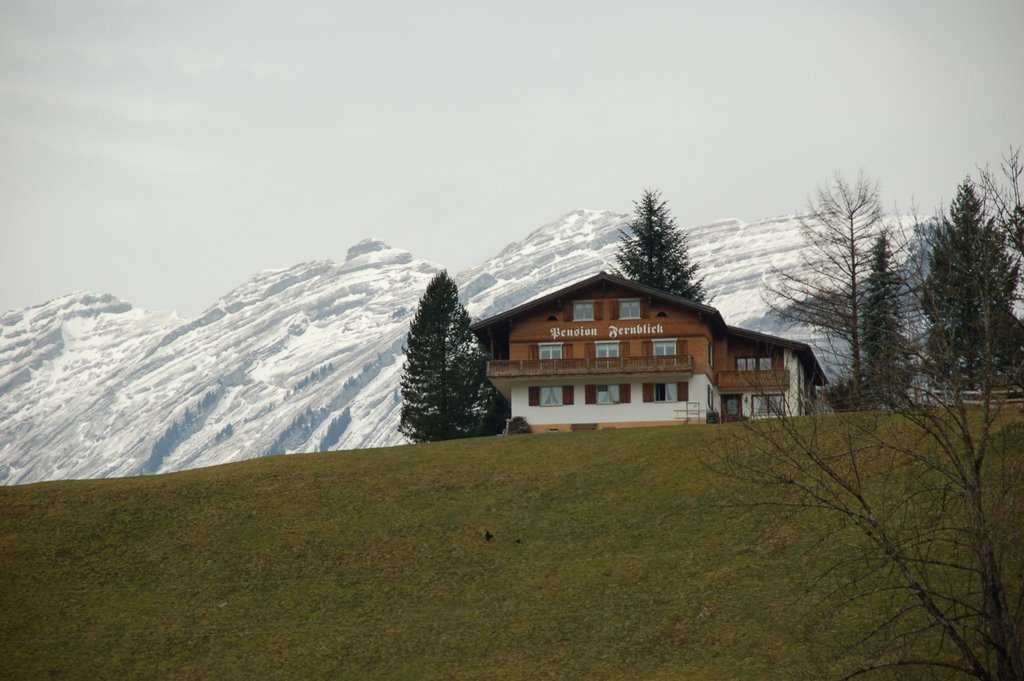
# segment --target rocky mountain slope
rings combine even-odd
[[[0,319],[0,485],[52,479],[138,475],[178,470],[271,454],[398,445],[399,385],[404,337],[422,291],[439,266],[369,239],[350,248],[345,262],[318,261],[259,274],[215,303],[196,320],[183,320],[170,313],[143,311],[109,295],[74,293],[31,308],[5,312]],[[620,232],[630,217],[605,211],[575,211],[511,244],[487,261],[454,277],[472,317],[481,319],[603,269],[612,269]],[[713,301],[730,324],[779,333],[767,320],[760,294],[762,279],[771,266],[794,268],[800,245],[797,219],[787,217],[748,223],[730,219],[688,229],[691,255],[701,263]]]

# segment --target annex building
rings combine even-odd
[[[512,417],[524,416],[535,432],[675,424],[805,413],[817,387],[827,382],[810,345],[727,325],[717,310],[620,277],[603,272],[472,325],[472,330],[490,354],[486,376],[510,402]]]

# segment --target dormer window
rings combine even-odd
[[[573,309],[573,321],[594,321],[594,301],[575,301]]]
[[[624,320],[633,319],[640,319],[640,301],[635,299],[633,300],[619,300],[619,318]]]

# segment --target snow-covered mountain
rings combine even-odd
[[[427,283],[439,267],[375,240],[366,240],[352,247],[343,263],[320,261],[262,273],[218,301],[194,321],[169,313],[143,311],[111,296],[77,292],[34,307],[6,312],[0,319],[0,485],[52,479],[123,476],[180,470],[271,454],[384,446],[403,442],[397,431],[402,349],[411,317]],[[477,267],[460,272],[455,278],[471,316],[481,319],[611,266],[628,215],[581,209],[536,230]],[[707,287],[728,323],[771,332],[760,295],[762,278],[771,267],[796,267],[800,242],[797,218],[787,217],[748,223],[730,219],[688,229],[691,256],[701,262]]]

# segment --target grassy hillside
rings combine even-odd
[[[701,466],[701,455],[715,447],[735,446],[731,426],[703,426],[484,439],[332,454],[276,457],[177,474],[117,480],[63,482],[0,488],[0,679],[182,678],[585,679],[791,679],[812,675],[818,652],[804,644],[806,585],[799,575],[813,573],[814,536],[788,523],[766,522],[762,511],[728,504],[728,484]]]

